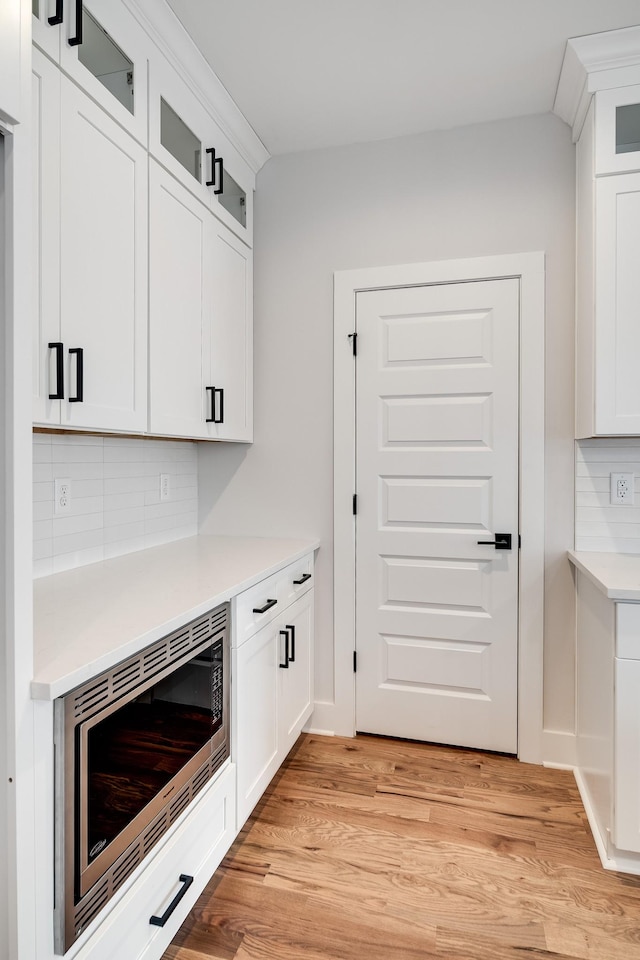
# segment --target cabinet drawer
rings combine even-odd
[[[620,602],[615,604],[616,610],[616,657],[631,660],[640,660],[640,603]]]
[[[127,957],[138,960],[158,960],[174,936],[235,837],[235,766],[231,764],[205,791],[195,803],[192,811],[170,836],[167,842],[141,873],[124,896],[77,955],[78,960],[111,960],[115,957]],[[193,882],[163,927],[150,924],[150,916],[161,916],[184,885],[178,879],[183,874],[193,877]]]
[[[311,589],[314,584],[313,572],[313,555],[309,555],[296,563],[289,566],[281,573],[278,588],[278,599],[283,609]]]
[[[279,580],[282,576],[281,572],[265,579],[237,596],[235,600],[235,615],[233,619],[233,646],[240,646],[258,630],[270,623],[282,611],[282,604],[278,595]]]

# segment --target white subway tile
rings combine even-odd
[[[104,558],[109,559],[145,549],[147,547],[144,537],[140,537],[122,541],[118,541],[111,543],[105,543],[104,548]]]
[[[103,465],[105,479],[118,478],[130,478],[146,476],[146,464],[143,462],[121,462],[116,461],[112,462],[108,462]]]
[[[101,528],[62,536],[58,536],[54,539],[53,550],[54,557],[59,555],[73,553],[97,547],[102,547],[103,539],[103,530]]]
[[[135,523],[144,521],[144,506],[138,506],[125,509],[113,510],[105,511],[104,516],[104,528],[121,524]]]
[[[144,493],[148,485],[148,478],[144,477],[125,477],[123,478],[109,478],[104,480],[104,492],[105,496],[113,496],[132,493]]]
[[[101,532],[102,528],[102,512],[92,514],[76,516],[57,516],[53,520],[54,553],[60,552],[56,549],[58,541],[66,538],[71,535],[90,533]],[[93,540],[91,545],[95,545]]]
[[[33,432],[32,437],[34,447],[37,446],[51,445],[51,434],[45,433],[39,433]]]
[[[104,496],[104,508],[105,512],[118,510],[135,507],[140,507],[144,506],[145,498],[145,493],[141,491],[139,492],[135,491],[133,492],[124,492],[116,494],[109,494]]]
[[[101,444],[80,444],[67,442],[63,444],[54,444],[52,447],[52,459],[54,463],[63,463],[67,464],[80,463],[91,463],[102,462],[103,456],[103,448]]]
[[[53,558],[34,559],[33,568],[33,575],[34,579],[38,579],[42,577],[51,575],[53,572]]]
[[[33,523],[41,521],[49,520],[53,519],[54,513],[54,506],[52,500],[47,500],[43,501],[34,501],[33,506]]]
[[[53,482],[33,483],[33,502],[49,501],[53,502],[54,492],[54,487]]]
[[[145,525],[143,520],[133,523],[125,523],[107,527],[103,530],[103,539],[105,544],[136,539],[144,539]]]
[[[34,561],[44,559],[53,556],[53,543],[51,538],[33,541],[33,557]]]
[[[41,462],[39,463],[33,462],[33,482],[36,483],[52,481],[53,479],[53,468],[51,462]]]
[[[101,460],[98,462],[83,462],[53,463],[53,475],[54,479],[63,478],[68,478],[72,480],[91,480],[102,479],[104,466]]]
[[[52,459],[52,449],[50,443],[38,443],[34,442],[33,449],[33,463],[36,464],[51,463]],[[36,435],[34,435],[34,441]]]
[[[48,518],[48,520],[39,521],[33,523],[33,538],[34,542],[47,539],[51,539],[53,535],[52,520]]]
[[[96,547],[76,550],[71,552],[61,554],[53,557],[53,572],[56,573],[93,563],[102,561],[104,558],[104,550],[102,545]]]

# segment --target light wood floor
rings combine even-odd
[[[580,958],[587,960],[640,960],[640,879],[602,870],[572,775],[493,755],[362,736],[353,739],[302,737],[165,955],[165,960],[406,960],[425,957],[446,960],[530,960]]]

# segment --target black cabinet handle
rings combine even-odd
[[[496,550],[512,550],[512,535],[505,533],[495,533],[495,540],[491,541],[477,541],[477,545],[494,545]]]
[[[48,394],[49,400],[60,400],[64,399],[64,367],[63,354],[64,346],[62,342],[49,342],[47,347],[56,351],[56,391]]]
[[[162,916],[151,916],[149,923],[156,926],[163,927],[166,923],[186,893],[193,882],[194,877],[182,873],[179,877],[179,882],[183,885],[166,909]]]
[[[220,157],[216,158],[215,152],[215,148],[206,148],[206,153],[212,158],[211,169],[211,179],[204,182],[208,186],[214,186],[218,183],[217,188],[212,192],[216,195],[223,193],[224,185],[224,172],[223,159]]]
[[[253,608],[253,613],[261,614],[265,612],[277,604],[277,599],[268,599],[266,603],[263,607],[259,608]]]
[[[75,5],[75,23],[76,31],[75,35],[68,38],[68,46],[77,46],[82,44],[83,40],[83,0],[76,0]]]
[[[205,390],[211,394],[211,416],[206,418],[205,422],[210,423],[220,424],[224,423],[224,389],[211,386],[207,386]],[[219,401],[216,406],[216,396],[219,396]],[[216,417],[216,407],[217,406],[218,414]]]
[[[56,0],[55,14],[51,17],[48,17],[48,23],[53,26],[63,23],[63,0]]]
[[[311,579],[311,573],[305,573],[299,578],[301,579],[294,579],[293,582],[294,585],[300,585]]]
[[[69,397],[69,403],[83,402],[83,348],[69,348],[69,355],[76,355],[76,393],[75,397]]]
[[[291,664],[295,662],[295,625],[286,625],[286,630],[289,634],[290,631],[291,647],[291,654],[288,653],[288,659]]]
[[[290,660],[288,646],[289,632],[288,634],[288,628],[280,631],[279,630],[280,636],[284,636],[285,640],[285,663],[279,663],[279,667],[283,669],[288,669]]]

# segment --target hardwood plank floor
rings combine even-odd
[[[572,774],[519,763],[508,757],[365,736],[347,739],[307,735],[301,738],[164,956],[164,960],[476,960],[640,960],[640,879],[602,869]]]

